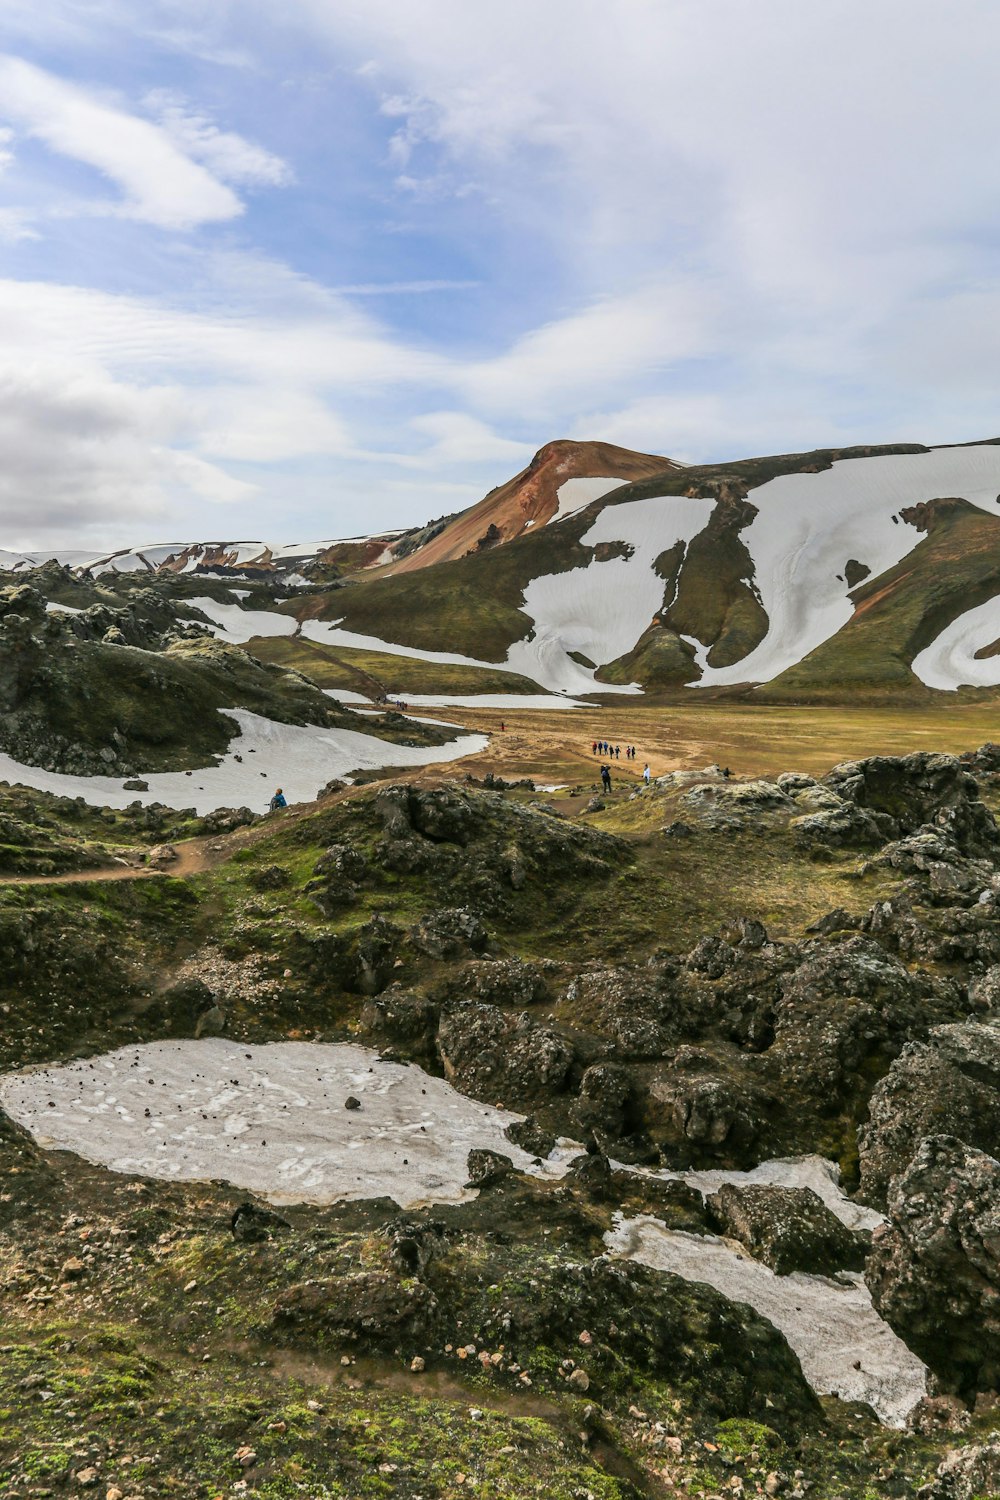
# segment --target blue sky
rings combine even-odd
[[[423,521],[473,502],[553,437],[596,437],[694,462],[853,441],[957,442],[1000,433],[999,103],[994,76],[1000,13],[986,0],[829,0],[510,0],[492,8],[455,0],[215,0],[4,0],[0,35],[0,547],[111,546],[158,540],[331,537]]]

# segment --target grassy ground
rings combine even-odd
[[[537,693],[539,685],[524,676],[499,669],[481,669],[458,664],[434,663],[392,654],[324,644],[297,637],[271,637],[252,640],[245,649],[258,659],[300,671],[325,689],[346,689],[365,693],[404,697],[408,694],[439,692],[450,695]]]
[[[638,749],[634,763],[620,758],[612,768],[614,778],[637,786],[646,760],[654,775],[717,763],[742,776],[774,775],[784,770],[798,770],[819,776],[839,762],[877,754],[900,755],[923,749],[959,754],[1000,736],[1000,705],[966,704],[950,697],[916,708],[777,706],[707,701],[693,691],[681,702],[654,707],[620,698],[593,709],[525,712],[448,708],[448,719],[492,735],[488,750],[451,768],[482,775],[487,769],[507,777],[533,775],[543,781],[598,781],[600,760],[591,754],[591,743],[598,738]]]

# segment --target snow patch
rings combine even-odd
[[[245,610],[238,604],[222,603],[208,596],[191,598],[178,602],[177,607],[179,614],[188,606],[200,610],[211,622],[212,633],[221,639],[236,643],[244,643],[254,638],[288,636],[295,634],[298,622],[292,617],[265,610]]]
[[[923,683],[931,688],[953,691],[964,685],[987,687],[1000,685],[1000,654],[977,660],[975,653],[1000,639],[1000,595],[963,614],[946,627],[930,646],[919,653],[912,662],[912,670]]]
[[[373,636],[341,629],[338,622],[308,620],[302,623],[301,634],[304,638],[331,644],[351,647],[432,662],[466,665],[495,671],[498,663],[484,661],[455,653],[423,650],[415,647],[401,645]]]
[[[750,1258],[743,1249],[720,1238],[670,1230],[657,1220],[646,1216],[628,1220],[617,1214],[614,1228],[604,1237],[609,1249],[622,1257],[711,1286],[733,1300],[746,1302],[782,1332],[799,1359],[806,1379],[817,1393],[838,1395],[844,1400],[869,1402],[885,1425],[901,1427],[913,1406],[926,1392],[926,1368],[876,1313],[861,1276],[846,1273],[834,1279],[798,1273],[780,1276]]]
[[[0,1104],[45,1148],[67,1150],[117,1172],[177,1181],[224,1180],[278,1204],[306,1202],[320,1204],[386,1195],[406,1209],[434,1203],[456,1203],[477,1196],[466,1188],[468,1152],[474,1148],[489,1148],[507,1154],[518,1170],[540,1177],[560,1177],[580,1147],[571,1144],[541,1164],[506,1139],[504,1129],[524,1117],[470,1100],[419,1067],[382,1061],[376,1052],[356,1045],[289,1042],[253,1045],[217,1038],[143,1044],[63,1066],[36,1069],[0,1077]],[[360,1109],[344,1108],[349,1096],[359,1099]]]
[[[52,601],[48,601],[45,607],[47,613],[58,613],[72,615],[79,615],[85,612],[83,609],[69,606]]]
[[[137,801],[145,805],[156,801],[174,808],[194,807],[199,816],[221,807],[245,806],[264,812],[275,786],[282,786],[289,804],[312,800],[329,781],[358,769],[378,769],[385,766],[412,766],[451,761],[484,749],[489,741],[483,734],[464,734],[441,746],[406,746],[348,729],[282,724],[242,709],[219,710],[236,723],[239,733],[218,763],[189,772],[141,773],[149,788],[146,792],[124,791],[121,778],[54,773],[21,763],[0,752],[0,779],[68,797],[82,796],[89,805],[122,808]]]
[[[1000,480],[1000,446],[981,445],[909,454],[839,460],[819,473],[782,475],[749,492],[758,514],[741,535],[754,561],[756,584],[770,623],[766,638],[740,662],[726,667],[709,668],[692,687],[769,681],[794,665],[847,624],[853,613],[847,582],[837,578],[846,557],[862,558],[871,570],[867,582],[894,566],[924,540],[897,516],[901,508],[941,496],[957,496],[994,515]]]
[[[526,586],[522,608],[535,623],[531,636],[511,646],[505,666],[532,678],[551,690],[568,693],[639,693],[640,686],[596,683],[593,671],[573,660],[569,654],[573,650],[602,666],[629,652],[663,606],[664,583],[654,570],[656,558],[680,540],[686,545],[708,524],[715,502],[707,498],[657,497],[606,507],[580,540],[583,546],[594,547],[601,543],[625,543],[632,551],[627,558],[594,559],[585,567],[535,578]]]
[[[628,483],[627,479],[602,477],[580,477],[567,480],[557,488],[558,507],[549,524],[559,521]]]

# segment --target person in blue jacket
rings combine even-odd
[[[271,800],[269,806],[269,810],[273,812],[287,806],[287,802],[285,797],[281,788],[278,788]]]

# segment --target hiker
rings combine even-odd
[[[596,757],[598,746],[597,741],[592,741],[592,755]]]
[[[651,776],[649,764],[645,763],[643,771],[643,779],[647,787],[649,786]]]
[[[287,802],[282,789],[278,788],[270,801],[269,809],[272,813],[287,806]]]
[[[616,760],[620,758],[620,746],[616,745],[614,749],[614,753]]]
[[[503,733],[505,732],[505,722],[501,720],[500,728],[500,732]]]
[[[607,765],[601,766],[601,777],[604,789],[607,793],[611,791],[611,778],[610,771]]]

